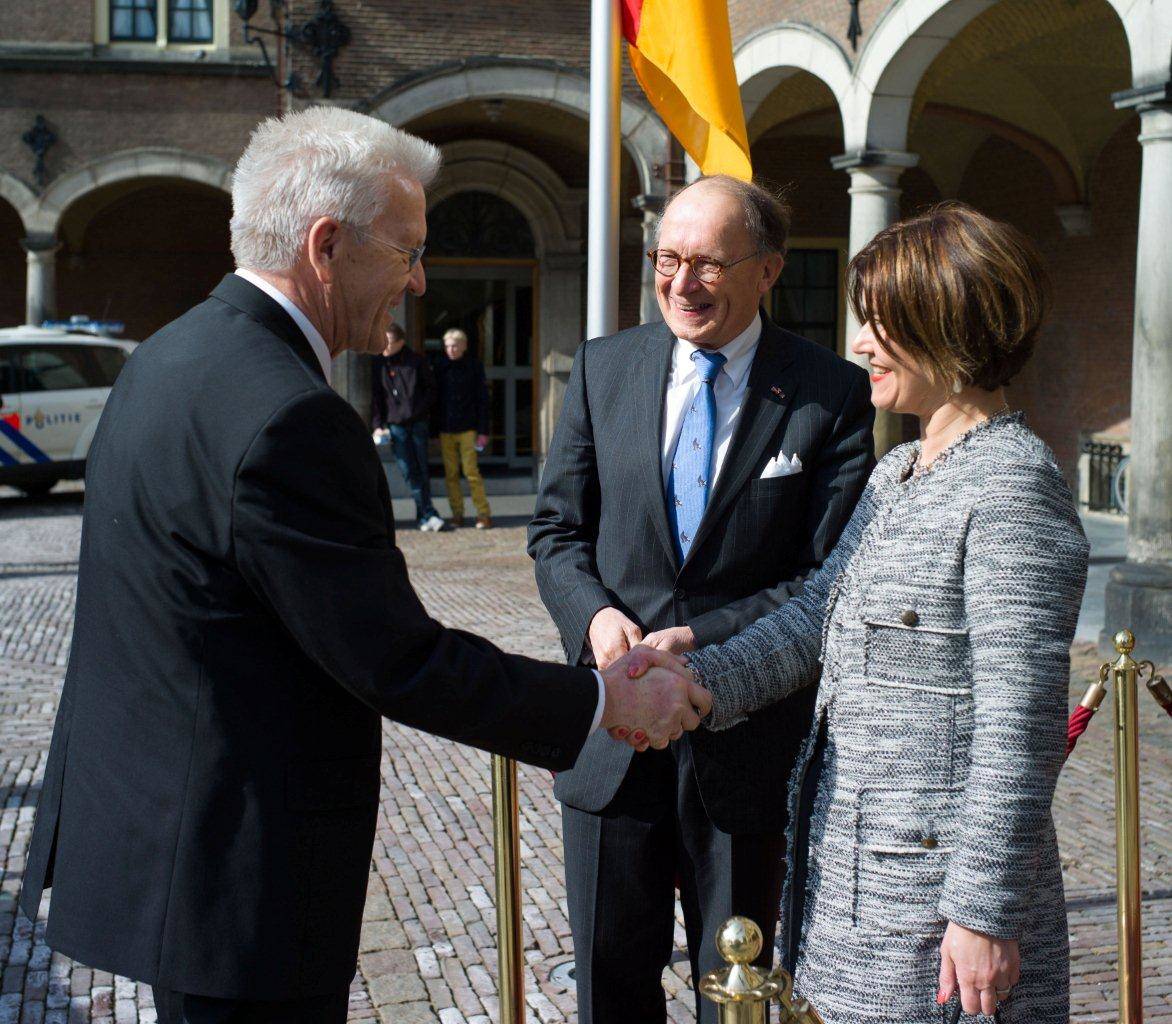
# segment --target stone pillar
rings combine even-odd
[[[34,235],[21,240],[20,244],[27,254],[26,291],[26,324],[39,325],[45,320],[57,317],[55,260],[60,244],[56,238],[47,235],[39,236]]]
[[[633,197],[632,204],[643,213],[642,230],[642,252],[645,253],[655,246],[656,228],[666,202],[666,196],[653,194],[641,194]],[[656,295],[656,274],[649,260],[643,257],[641,266],[640,324],[663,320]]]
[[[331,371],[331,383],[334,388],[358,413],[369,428],[371,420],[372,376],[373,356],[349,350],[345,350],[334,359]]]
[[[540,265],[539,309],[538,315],[540,350],[536,367],[540,374],[538,393],[538,436],[536,440],[535,461],[538,474],[542,471],[554,429],[561,411],[567,381],[575,352],[584,339],[584,327],[581,316],[586,258],[579,252],[546,254]]]
[[[899,202],[901,191],[896,184],[904,170],[918,163],[918,155],[903,152],[867,150],[844,154],[831,159],[834,169],[847,171],[850,176],[851,213],[850,218],[849,255],[853,256],[879,232],[899,219]],[[903,440],[900,416],[880,411],[876,414],[875,431],[876,454],[880,457]],[[866,359],[853,355],[850,345],[861,327],[848,307],[843,353],[850,360],[866,367]]]
[[[1137,656],[1161,663],[1166,670],[1172,662],[1172,247],[1172,81],[1115,96],[1116,107],[1137,109],[1141,118],[1142,173],[1140,190],[1133,339],[1133,364],[1131,406],[1132,441],[1128,477],[1128,559],[1112,570],[1105,594],[1106,615],[1100,646],[1108,645],[1114,630],[1130,627],[1137,637]]]

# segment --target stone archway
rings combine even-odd
[[[444,162],[439,180],[428,192],[429,209],[458,192],[473,190],[488,192],[508,201],[525,215],[533,231],[539,258],[546,253],[581,253],[581,242],[579,229],[581,206],[585,198],[582,190],[570,190],[548,164],[522,148],[498,141],[473,139],[453,142],[441,146]]]
[[[909,116],[915,93],[926,70],[951,41],[974,19],[1003,0],[897,0],[883,12],[858,59],[844,106],[845,137],[847,153],[902,151],[906,148]],[[1172,15],[1155,11],[1156,5],[1133,4],[1123,0],[1104,0],[1115,10],[1127,35],[1131,52],[1133,77],[1137,82],[1158,75],[1160,66],[1165,80],[1168,75],[1168,36],[1172,35]],[[1162,50],[1150,21],[1162,18],[1166,20]]]
[[[230,200],[224,190],[185,178],[151,176],[124,178],[108,182],[82,195],[65,208],[58,221],[56,275],[59,314],[83,314],[124,322],[127,338],[143,339],[203,300],[233,264],[230,248]]]
[[[369,103],[369,112],[395,125],[405,125],[437,110],[471,100],[514,99],[545,103],[588,119],[590,113],[589,80],[584,72],[549,62],[484,58],[441,65],[428,72],[392,86]],[[663,190],[653,168],[662,161],[668,145],[668,132],[650,108],[624,97],[621,104],[620,129],[623,145],[636,167],[641,193],[655,194]]]
[[[0,199],[4,200],[16,211],[27,231],[29,221],[38,202],[37,194],[18,177],[0,168]]]
[[[93,191],[115,183],[142,178],[163,178],[184,180],[230,192],[232,167],[222,160],[184,150],[160,147],[126,150],[96,160],[55,180],[43,193],[30,217],[25,221],[31,234],[56,236],[61,216],[69,206]]]
[[[176,148],[150,147],[117,152],[93,161],[54,180],[39,197],[17,180],[0,173],[0,194],[15,195],[26,233],[22,243],[28,254],[26,293],[26,317],[31,323],[56,315],[56,256],[60,243],[58,237],[62,218],[71,207],[102,189],[141,179],[179,180],[213,188],[223,193],[230,192],[232,168],[222,160]]]
[[[747,123],[751,121],[760,104],[786,76],[796,70],[808,72],[828,87],[840,108],[851,84],[851,68],[845,52],[830,37],[810,26],[794,23],[783,23],[752,35],[738,47],[734,59]]]

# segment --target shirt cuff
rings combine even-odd
[[[606,695],[605,684],[602,675],[599,671],[594,670],[594,674],[597,680],[598,686],[598,696],[596,709],[590,731],[591,735],[599,728],[604,714],[606,699]]]

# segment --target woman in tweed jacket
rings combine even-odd
[[[688,655],[697,678],[714,696],[706,727],[721,730],[813,681],[822,668],[813,729],[791,781],[791,862],[782,911],[781,943],[796,962],[796,986],[830,1024],[934,1024],[960,1000],[965,1014],[994,1016],[1006,1024],[1068,1024],[1068,947],[1061,871],[1050,804],[1064,753],[1069,654],[1086,574],[1088,547],[1069,491],[1047,447],[1006,407],[1001,387],[1027,359],[1042,318],[1044,281],[1037,253],[1018,232],[954,203],[885,230],[851,262],[851,301],[864,327],[853,347],[870,358],[875,406],[920,417],[921,440],[895,448],[880,462],[834,552],[798,596],[725,643]]]

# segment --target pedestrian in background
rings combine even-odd
[[[392,321],[385,332],[386,345],[381,356],[375,356],[372,387],[372,414],[373,438],[376,444],[384,443],[389,437],[397,464],[411,492],[416,508],[418,527],[423,532],[440,532],[447,525],[431,503],[428,458],[429,428],[428,415],[435,401],[436,389],[434,377],[426,359],[406,345],[405,332],[399,324]]]
[[[441,449],[453,526],[463,526],[464,501],[460,481],[461,469],[468,481],[474,506],[477,512],[476,529],[491,528],[491,513],[478,463],[477,453],[484,450],[488,441],[488,393],[484,369],[479,359],[468,353],[468,335],[460,328],[450,328],[443,336],[445,358],[438,368],[439,387],[438,410]]]

